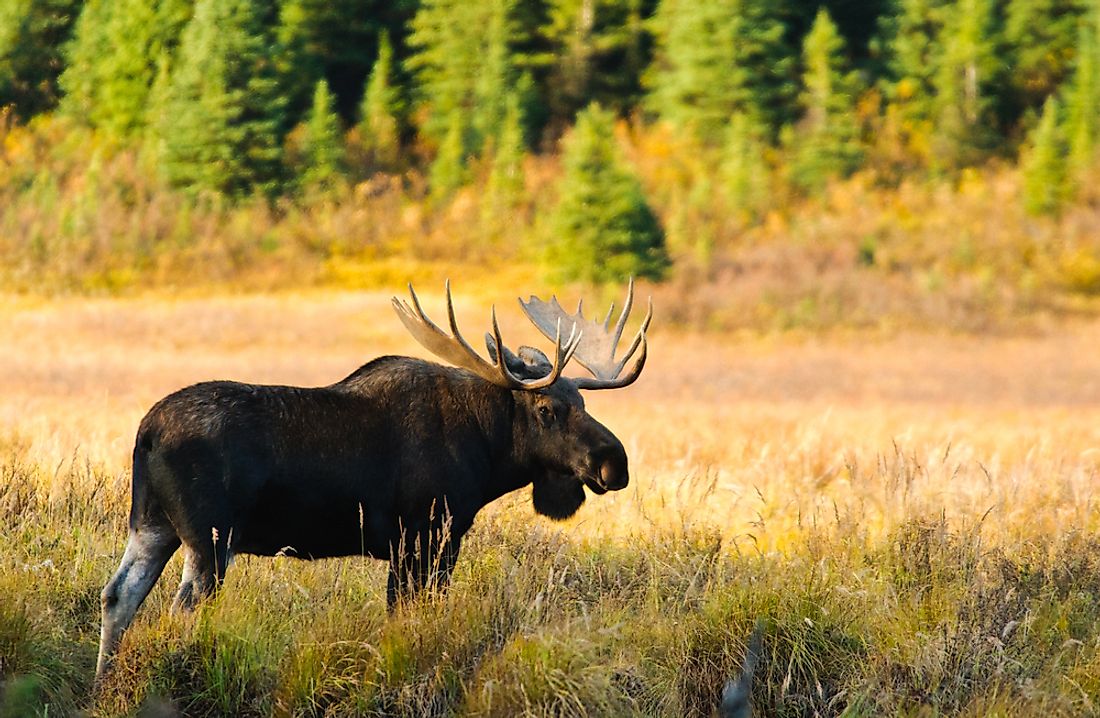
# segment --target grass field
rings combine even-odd
[[[753,697],[761,715],[1090,715],[1100,709],[1100,322],[1052,325],[1024,335],[868,334],[839,330],[823,337],[695,334],[663,328],[658,305],[646,374],[630,389],[588,396],[589,411],[621,437],[631,457],[632,481],[626,491],[590,499],[573,520],[557,524],[535,515],[522,491],[486,509],[465,545],[452,589],[386,618],[384,565],[373,560],[302,561],[240,557],[218,598],[189,618],[167,612],[181,563],[174,559],[123,643],[118,669],[101,696],[90,696],[99,620],[98,593],[121,556],[128,505],[128,458],[137,423],[154,400],[187,383],[214,378],[311,385],[333,382],[378,354],[424,352],[404,333],[382,294],[315,292],[204,298],[0,299],[0,715],[366,715],[712,715],[723,681],[736,672],[755,620],[762,617],[766,629]],[[506,342],[535,341],[508,293],[499,301]],[[458,317],[471,337],[487,326],[489,296],[479,289]],[[428,312],[439,312],[440,297],[427,294]]]

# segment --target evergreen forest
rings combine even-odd
[[[765,265],[764,322],[833,321],[821,313],[879,321],[879,294],[909,305],[966,304],[1044,310],[1100,292],[1096,178],[1100,171],[1100,0],[579,0],[336,0],[0,0],[0,250],[6,282],[15,287],[112,291],[146,283],[219,281],[384,283],[402,262],[480,262],[539,266],[556,281],[616,282],[631,274],[693,287],[716,285]],[[715,317],[718,301],[690,291],[684,318]],[[825,279],[815,295],[778,277],[802,273]]]

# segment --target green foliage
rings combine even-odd
[[[305,124],[302,145],[303,160],[299,180],[305,194],[324,194],[338,187],[342,180],[345,167],[345,153],[339,116],[335,113],[334,102],[326,81],[322,80],[316,84],[311,111]]]
[[[279,70],[284,79],[289,116],[294,124],[308,112],[314,86],[322,78],[327,80],[336,99],[337,110],[347,125],[355,121],[366,79],[381,52],[379,41],[383,33],[400,48],[409,21],[418,4],[415,0],[283,0],[280,4],[279,26],[276,32],[279,45],[285,49],[279,63]],[[391,77],[392,82],[400,84],[399,78]]]
[[[69,48],[69,64],[60,81],[65,93],[61,109],[73,117],[105,130],[116,137],[127,138],[141,130],[147,123],[151,89],[157,76],[159,58],[171,56],[175,51],[183,28],[190,17],[191,3],[187,0],[161,0],[155,3],[144,0],[92,0],[85,7],[77,24],[73,41]]]
[[[803,52],[803,92],[800,99],[805,114],[797,137],[792,172],[794,182],[804,189],[812,191],[822,188],[830,178],[847,175],[858,166],[862,155],[859,139],[859,128],[855,114],[856,78],[846,70],[844,42],[827,11],[823,8],[818,14],[810,32],[805,38]]]
[[[657,45],[657,54],[647,80],[650,91],[648,106],[659,117],[706,140],[720,141],[728,118],[738,111],[775,128],[785,117],[794,89],[787,76],[791,63],[791,54],[784,43],[784,27],[777,18],[773,4],[759,0],[662,0],[652,23]]]
[[[1082,0],[1010,0],[1005,11],[1004,39],[1007,46],[1003,52],[1008,55],[1012,71],[1009,78],[1012,96],[1006,99],[1015,105],[1012,109],[1015,116],[1028,109],[1040,106],[1046,98],[1055,92],[1070,72],[1077,38],[1077,30],[1080,19]]]
[[[508,91],[518,79],[514,46],[521,40],[519,27],[514,19],[516,0],[493,0],[483,3],[471,3],[458,0],[426,0],[414,19],[408,42],[417,52],[408,60],[419,81],[420,100],[428,116],[422,128],[426,135],[438,141],[451,134],[456,123],[460,124],[465,143],[472,154],[479,152],[486,139],[499,131],[506,109]]]
[[[250,0],[199,0],[184,32],[157,130],[167,176],[172,182],[193,192],[209,190],[236,198],[257,191],[272,193],[280,186],[285,101],[280,89],[271,55],[274,6]]]
[[[993,0],[960,0],[947,10],[940,40],[942,52],[934,80],[935,94],[935,118],[934,148],[937,165],[952,168],[973,164],[990,149],[995,133],[996,122],[993,113],[992,88],[998,79],[999,64],[997,59]]]
[[[452,193],[466,182],[467,174],[465,165],[467,152],[465,139],[466,131],[460,115],[456,113],[452,117],[451,124],[431,166],[429,180],[433,199],[437,204],[448,198]]]
[[[631,276],[661,278],[670,263],[664,244],[664,234],[656,217],[647,203],[638,180],[624,165],[614,138],[614,117],[594,103],[579,115],[571,135],[567,137],[563,156],[564,174],[559,186],[560,198],[551,219],[552,240],[548,251],[551,266],[566,279],[577,279],[590,282],[618,282]]]
[[[747,223],[758,219],[766,207],[769,196],[770,171],[765,158],[765,132],[745,113],[737,113],[730,120],[727,141],[719,172],[725,200],[733,214],[742,222]]]
[[[548,69],[545,96],[552,116],[559,121],[570,121],[576,112],[593,100],[618,111],[625,111],[637,104],[641,91],[641,76],[647,59],[642,0],[549,0],[546,21],[539,29],[539,35],[547,44],[546,50],[532,58],[532,62]]]
[[[1075,64],[1066,95],[1067,112],[1065,133],[1069,143],[1069,170],[1072,181],[1078,185],[1088,180],[1090,172],[1095,170],[1097,159],[1097,150],[1100,145],[1100,2],[1093,0],[1093,7],[1087,19],[1080,25]]]
[[[523,161],[526,148],[523,139],[523,115],[518,97],[513,93],[509,98],[502,129],[496,143],[493,146],[492,163],[483,208],[490,223],[502,227],[509,219],[508,214],[523,199],[525,189],[523,169]]]
[[[1025,182],[1024,195],[1025,206],[1030,213],[1038,215],[1058,212],[1065,198],[1066,169],[1065,148],[1059,129],[1059,108],[1056,99],[1051,96],[1044,106],[1041,120],[1032,136],[1030,151],[1023,157],[1022,168]]]
[[[58,77],[64,68],[64,48],[84,0],[0,0],[0,107],[11,105],[19,117],[27,118],[54,107],[58,97]]]
[[[368,78],[360,107],[359,140],[373,165],[380,168],[392,168],[397,165],[400,152],[400,130],[399,119],[403,110],[399,88],[392,84],[393,68],[393,52],[388,33],[382,33],[378,40],[379,54]]]

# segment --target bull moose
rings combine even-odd
[[[102,624],[96,678],[106,674],[122,635],[172,555],[183,545],[185,567],[172,609],[190,610],[220,585],[233,554],[290,555],[304,560],[361,554],[389,561],[387,600],[389,608],[427,585],[446,584],[465,534],[479,510],[496,498],[531,484],[534,510],[557,520],[572,516],[585,500],[585,486],[596,495],[624,488],[628,482],[627,454],[619,438],[587,413],[579,390],[623,388],[637,379],[645,364],[652,303],[631,345],[619,360],[614,356],[633,303],[633,280],[615,326],[610,326],[615,304],[602,322],[567,313],[555,299],[519,301],[528,319],[554,343],[553,362],[537,349],[522,346],[516,355],[504,346],[493,308],[487,361],[458,332],[449,283],[445,286],[449,333],[428,318],[410,284],[411,304],[393,297],[393,306],[405,327],[420,344],[455,367],[399,356],[378,357],[335,384],[317,388],[253,385],[228,381],[203,382],[180,390],[155,403],[139,425],[133,454],[132,493],[128,541],[119,568],[101,592]],[[574,357],[593,377],[565,378],[561,372]]]

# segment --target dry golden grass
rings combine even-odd
[[[156,399],[188,383],[213,378],[308,385],[329,384],[381,353],[425,354],[402,330],[382,293],[299,292],[269,295],[0,300],[0,509],[15,519],[0,529],[7,551],[0,558],[0,716],[86,709],[92,717],[131,714],[141,706],[192,715],[710,715],[723,682],[737,669],[752,622],[762,615],[768,624],[754,698],[765,715],[1083,715],[1100,706],[1100,541],[1100,363],[1100,323],[1065,325],[1040,334],[982,337],[927,333],[765,337],[685,333],[662,326],[659,304],[646,373],[629,390],[590,393],[589,410],[623,439],[632,460],[632,484],[622,492],[591,498],[572,521],[557,525],[534,515],[524,491],[493,504],[469,534],[450,594],[386,618],[382,562],[349,559],[309,563],[242,557],[219,598],[191,619],[167,614],[178,556],[128,632],[110,688],[94,702],[87,698],[98,627],[98,591],[118,560],[125,534],[130,443],[141,416]],[[536,339],[506,291],[465,280],[456,285],[462,327],[478,337],[497,298],[509,343]],[[439,312],[442,297],[423,286],[428,312]]]
[[[1098,528],[1096,477],[1100,464],[1100,368],[1095,359],[1100,323],[1073,325],[1032,336],[996,337],[908,334],[892,337],[760,338],[678,333],[661,329],[659,306],[651,359],[643,378],[629,390],[590,394],[589,410],[621,436],[632,458],[634,481],[627,491],[593,500],[570,525],[570,532],[625,535],[645,522],[713,522],[729,537],[752,537],[761,550],[784,545],[804,522],[835,520],[837,514],[859,516],[862,528],[876,535],[916,515],[944,513],[950,518],[977,518],[990,511],[987,523],[995,535]],[[36,463],[52,466],[76,458],[120,475],[127,472],[133,434],[142,415],[155,400],[181,386],[206,379],[229,378],[252,382],[320,385],[335,381],[373,357],[388,353],[424,354],[393,317],[386,294],[317,292],[268,295],[167,298],[35,300],[9,298],[0,303],[5,350],[0,357],[0,435],[17,436]],[[488,290],[458,283],[460,319],[469,336],[479,336],[487,321]],[[509,300],[501,300],[506,342],[535,341],[536,334]],[[907,477],[904,485],[876,485],[879,465],[895,466]],[[425,287],[428,305],[440,310],[440,297]]]

